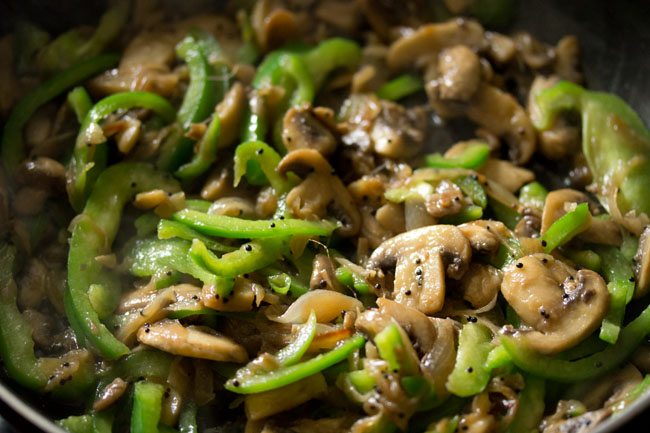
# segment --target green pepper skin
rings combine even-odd
[[[188,130],[191,124],[205,120],[212,112],[217,101],[217,82],[209,78],[215,74],[214,69],[208,60],[208,55],[205,42],[200,39],[206,36],[202,33],[200,37],[189,35],[178,44],[176,49],[178,57],[184,60],[188,65],[190,77],[190,83],[178,112],[177,119],[184,131]],[[157,165],[162,169],[168,171],[174,170],[190,158],[194,144],[193,139],[182,136],[176,140],[169,141],[161,150]]]
[[[195,263],[190,257],[191,242],[186,240],[174,238],[165,240],[155,239],[147,239],[138,241],[129,255],[133,258],[130,270],[133,275],[139,277],[152,277],[155,279],[165,279],[168,274],[172,271],[190,275],[208,285],[216,285],[216,276]]]
[[[13,109],[4,127],[1,143],[1,161],[9,173],[13,173],[22,160],[26,157],[22,136],[23,128],[28,121],[38,108],[77,84],[117,64],[120,57],[111,53],[86,60],[74,65],[49,79],[37,87],[24,97],[20,101]]]
[[[545,384],[544,380],[533,376],[527,375],[525,378],[525,386],[519,397],[519,404],[511,423],[505,433],[510,433],[531,432],[536,431],[544,415],[545,403]]]
[[[467,397],[481,392],[486,386],[491,376],[491,372],[486,366],[489,355],[493,347],[492,341],[492,334],[486,327],[478,323],[472,323],[471,322],[463,325],[460,333],[456,361],[453,371],[448,377],[446,386],[449,391],[455,395],[462,397]]]
[[[404,74],[386,83],[379,88],[376,93],[379,98],[387,100],[396,101],[412,94],[422,91],[424,88],[422,81],[418,76],[411,74]]]
[[[486,162],[490,154],[490,147],[484,143],[476,143],[469,146],[458,156],[451,158],[445,157],[438,153],[427,155],[426,160],[426,165],[431,168],[450,169],[458,168],[473,169],[478,169]]]
[[[328,352],[319,355],[304,362],[280,368],[265,374],[252,375],[244,374],[248,372],[245,366],[242,372],[241,377],[237,374],[226,382],[225,388],[233,392],[241,394],[252,394],[276,389],[293,383],[317,373],[344,360],[351,354],[359,349],[366,341],[364,337],[360,335],[356,335],[344,342],[344,343]]]
[[[557,116],[564,111],[580,111],[582,122],[582,147],[595,183],[600,186],[600,200],[613,216],[616,209],[623,215],[632,210],[650,215],[650,197],[647,193],[647,187],[650,183],[650,132],[634,110],[617,96],[607,93],[588,91],[577,85],[567,82],[560,82],[552,87],[541,91],[535,99],[539,110],[539,116],[534,116],[533,121],[536,127],[541,130],[546,130],[552,127]]]
[[[633,352],[650,332],[650,307],[646,307],[638,317],[622,329],[615,344],[609,346],[602,351],[575,361],[566,360],[555,357],[541,355],[525,346],[514,337],[504,335],[500,338],[503,345],[512,359],[513,363],[522,370],[541,378],[563,383],[571,383],[589,380],[607,373],[615,368],[631,356]]]
[[[188,209],[183,209],[172,216],[173,220],[180,222],[206,235],[226,238],[255,239],[303,235],[316,236],[329,236],[339,225],[326,220],[316,222],[296,219],[250,220],[222,215],[213,215]]]
[[[548,192],[544,186],[537,181],[533,181],[525,185],[520,189],[519,196],[519,201],[523,206],[535,209],[542,211],[544,206],[545,200]]]
[[[285,194],[294,186],[298,183],[297,177],[291,173],[286,177],[281,176],[276,170],[281,158],[277,151],[262,141],[249,141],[241,144],[236,148],[234,159],[234,185],[237,186],[245,174],[249,178],[249,173],[258,169],[262,172],[262,176],[266,178],[278,195]],[[251,163],[256,163],[252,168]]]
[[[81,124],[88,112],[92,109],[93,103],[91,98],[87,91],[82,86],[78,86],[71,90],[68,94],[67,99],[68,103],[74,112],[76,116],[79,123]]]
[[[129,16],[130,0],[117,0],[114,5],[102,15],[92,36],[88,37],[76,29],[63,33],[42,49],[38,55],[38,64],[44,71],[56,71],[63,70],[78,62],[101,53],[108,44],[118,37],[127,23]]]
[[[236,250],[237,248],[232,246],[226,245],[206,236],[179,222],[162,219],[158,222],[157,233],[160,240],[176,238],[183,239],[191,242],[196,238],[205,244],[207,248],[213,251],[222,253],[229,252]],[[209,209],[205,209],[206,213]]]
[[[120,294],[120,287],[115,273],[107,270],[95,260],[96,256],[107,253],[117,233],[124,205],[138,193],[160,187],[174,192],[179,189],[177,183],[148,164],[140,163],[120,163],[110,167],[101,175],[92,191],[82,214],[78,216],[72,230],[68,260],[68,283],[64,296],[66,313],[79,339],[89,346],[94,347],[105,359],[116,359],[130,351],[124,344],[117,340],[101,321],[99,315],[90,302],[88,291],[91,285],[98,284],[108,293],[107,297],[116,301]],[[111,310],[109,305],[106,310]]]
[[[59,369],[63,368],[64,359],[57,363],[52,363],[52,359],[36,358],[32,336],[33,329],[31,325],[18,309],[16,302],[17,290],[12,273],[15,257],[15,249],[11,246],[2,243],[0,247],[0,318],[0,355],[9,376],[21,385],[38,392],[44,392],[53,374]],[[90,356],[80,367],[71,379],[57,385],[50,391],[56,397],[67,399],[78,399],[86,393],[95,381],[94,362]]]
[[[86,198],[96,178],[103,168],[96,160],[95,155],[98,146],[89,143],[88,139],[90,134],[99,127],[99,122],[117,110],[126,110],[138,107],[150,109],[162,117],[164,121],[171,122],[175,117],[175,111],[168,101],[160,96],[149,92],[123,92],[108,96],[98,102],[85,117],[76,140],[73,156],[68,169],[67,190],[70,201],[74,209],[78,211],[82,209]]]
[[[164,387],[160,384],[143,381],[135,383],[133,401],[133,407],[131,421],[131,433],[159,433],[158,424],[160,419],[162,402],[164,391]]]
[[[285,239],[281,238],[270,238],[252,241],[243,245],[240,249],[230,252],[218,257],[207,248],[204,243],[197,239],[193,240],[189,254],[196,264],[221,277],[228,278],[232,278],[243,274],[250,273],[267,266],[280,259],[287,248]]]
[[[589,228],[591,221],[591,215],[587,203],[581,203],[573,210],[565,214],[553,223],[541,237],[542,244],[546,253],[549,254],[556,248],[568,242],[574,237]]]
[[[199,141],[197,145],[197,151],[191,161],[179,167],[175,173],[176,177],[187,181],[195,179],[207,171],[217,158],[218,142],[220,131],[220,119],[216,112],[204,135]]]

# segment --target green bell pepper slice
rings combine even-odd
[[[88,112],[92,109],[93,103],[91,98],[87,91],[82,86],[78,86],[71,90],[68,94],[67,99],[68,103],[74,112],[77,119],[80,124],[82,123],[84,119]]]
[[[536,181],[533,181],[521,187],[519,194],[519,202],[526,207],[532,208],[541,211],[543,210],[545,201],[548,194],[547,189],[543,185]]]
[[[78,210],[82,209],[87,196],[97,177],[104,168],[96,161],[95,154],[99,149],[97,145],[90,142],[90,137],[100,128],[99,123],[109,115],[119,110],[126,110],[138,107],[150,109],[162,117],[164,121],[171,122],[175,117],[175,111],[166,99],[156,94],[148,92],[122,92],[105,97],[92,107],[84,119],[77,137],[73,154],[68,170],[67,190],[70,201],[74,209]]]
[[[172,216],[173,220],[180,222],[206,235],[226,238],[255,239],[304,235],[313,236],[329,236],[339,225],[326,220],[320,221],[309,221],[297,219],[250,220],[222,215],[212,215],[188,209],[183,209]]]
[[[80,340],[85,344],[95,348],[105,359],[116,359],[128,353],[129,349],[112,334],[101,321],[88,296],[88,289],[95,284],[101,285],[106,292],[113,305],[106,306],[105,310],[111,311],[115,306],[120,295],[120,285],[115,273],[105,269],[95,260],[96,256],[107,253],[117,233],[121,218],[122,209],[137,193],[157,188],[163,188],[171,191],[179,189],[177,183],[167,175],[158,172],[151,165],[143,163],[120,163],[110,167],[101,174],[89,197],[82,214],[78,216],[72,230],[68,260],[68,284],[64,293],[64,299],[66,314]]]
[[[268,373],[249,376],[251,375],[242,374],[241,377],[237,374],[226,382],[225,387],[228,390],[240,394],[252,394],[276,389],[290,384],[315,374],[344,360],[350,355],[362,347],[366,340],[362,335],[355,335],[330,351],[319,355],[306,361],[277,369]],[[246,373],[249,370],[244,370],[242,373]]]
[[[600,186],[599,190],[604,192],[599,198],[610,214],[614,215],[615,210],[619,210],[622,216],[630,211],[643,212],[650,215],[650,197],[647,193],[647,187],[650,183],[650,133],[636,112],[620,98],[611,94],[586,90],[576,84],[562,81],[551,87],[540,92],[535,99],[540,114],[532,120],[538,129],[545,130],[550,129],[559,113],[566,111],[577,111],[581,114],[582,126],[582,148],[595,183]]]
[[[519,396],[519,404],[511,423],[507,428],[506,433],[534,432],[537,429],[544,415],[545,405],[545,380],[527,374],[525,377],[525,385],[523,390]]]
[[[456,361],[453,369],[447,380],[446,387],[453,394],[462,397],[466,397],[477,394],[484,390],[490,379],[491,375],[491,371],[486,368],[486,362],[490,353],[494,346],[492,342],[492,335],[489,329],[478,323],[469,322],[464,324],[460,332]]]
[[[52,358],[37,358],[32,337],[33,330],[31,325],[18,309],[16,301],[17,297],[17,289],[13,277],[13,270],[16,253],[15,248],[6,244],[0,244],[0,317],[0,356],[9,376],[21,385],[38,392],[44,392],[50,381],[57,370],[64,370],[64,359],[54,363]],[[50,391],[56,397],[68,399],[78,399],[84,395],[95,382],[94,360],[88,359],[69,380],[63,380],[55,385]]]
[[[635,288],[635,281],[632,261],[626,258],[619,248],[611,247],[597,247],[596,251],[601,259],[602,274],[605,278],[610,296],[610,303],[609,310],[601,325],[600,338],[605,341],[613,345],[618,338],[625,314],[626,305],[631,301]]]
[[[384,84],[378,89],[376,93],[379,98],[387,100],[396,101],[413,94],[422,91],[424,87],[422,80],[418,76],[411,74],[404,74]]]
[[[197,151],[190,162],[184,164],[176,170],[175,175],[179,178],[185,180],[192,180],[198,177],[207,171],[212,164],[217,160],[218,140],[220,132],[220,117],[215,113],[206,131],[197,144]]]
[[[133,399],[133,406],[131,420],[131,433],[159,433],[158,424],[160,419],[162,402],[164,391],[164,387],[160,384],[144,381],[135,383]]]
[[[76,29],[63,33],[41,50],[37,58],[39,66],[46,71],[53,71],[64,70],[77,62],[98,55],[114,40],[118,37],[128,22],[130,5],[130,0],[118,0],[114,5],[102,15],[96,29],[90,38],[86,36]]]
[[[24,127],[36,110],[43,105],[77,84],[117,64],[119,56],[112,54],[106,54],[82,61],[55,75],[35,88],[19,101],[17,105],[13,108],[5,124],[0,146],[0,156],[3,164],[9,173],[13,173],[22,160],[26,157],[22,135]]]
[[[245,174],[249,179],[252,172],[261,171],[261,175],[266,178],[278,195],[288,193],[298,182],[297,177],[290,172],[285,178],[279,174],[276,170],[281,158],[277,151],[262,141],[249,141],[241,144],[236,148],[234,159],[234,186],[237,186]],[[259,174],[254,176],[259,178]]]
[[[426,166],[434,168],[449,169],[459,168],[472,169],[478,169],[486,162],[490,154],[490,147],[484,143],[477,142],[470,145],[458,156],[451,158],[444,157],[442,154],[438,153],[431,154],[426,156]]]
[[[589,380],[607,373],[618,366],[631,356],[634,351],[650,332],[650,307],[646,307],[634,320],[622,328],[615,344],[609,346],[602,351],[574,361],[539,354],[526,346],[513,337],[505,335],[501,337],[501,342],[511,357],[514,364],[522,370],[541,378],[563,383],[571,383]]]
[[[237,250],[224,254],[220,257],[218,257],[208,249],[203,242],[197,239],[193,240],[189,253],[192,260],[199,266],[203,267],[218,276],[226,278],[231,278],[258,270],[267,266],[280,259],[287,248],[287,242],[285,238],[269,238],[251,241],[243,245]]]
[[[157,229],[158,238],[162,240],[165,239],[177,238],[192,241],[196,238],[206,245],[207,248],[213,251],[222,253],[229,252],[236,250],[236,247],[224,244],[200,233],[184,224],[170,220],[162,219],[158,222]]]
[[[217,102],[223,98],[223,91],[218,89],[216,80],[212,79],[216,73],[209,61],[212,49],[219,51],[218,44],[213,40],[212,36],[204,32],[196,32],[187,36],[177,45],[176,50],[178,57],[185,61],[189,69],[190,82],[177,115],[177,119],[183,130],[187,131],[192,123],[200,122],[206,119],[212,113]],[[168,171],[176,169],[190,158],[194,144],[193,139],[182,136],[175,140],[167,141],[161,149],[157,165],[161,168]]]
[[[130,271],[134,276],[141,277],[152,277],[157,280],[164,280],[171,275],[172,271],[190,275],[208,285],[216,285],[216,276],[201,266],[197,265],[190,257],[191,242],[181,239],[169,239],[165,240],[155,239],[145,239],[137,241],[129,255],[132,259]]]
[[[581,203],[573,210],[565,214],[553,223],[541,237],[542,245],[546,253],[551,253],[554,249],[567,243],[577,235],[588,229],[591,223],[591,214],[587,203]]]

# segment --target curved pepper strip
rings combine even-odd
[[[67,189],[69,198],[73,208],[78,211],[82,208],[88,193],[92,187],[95,180],[103,168],[96,164],[95,155],[98,145],[91,143],[91,136],[97,133],[100,121],[118,110],[127,110],[138,107],[152,110],[166,121],[171,123],[175,116],[175,111],[166,99],[156,94],[148,92],[125,92],[111,95],[100,100],[85,117],[76,140],[74,151],[68,170]]]
[[[39,66],[47,71],[62,70],[79,61],[100,54],[108,44],[118,37],[122,30],[126,26],[129,16],[130,0],[117,0],[114,5],[102,15],[92,36],[88,37],[77,29],[63,33],[42,49],[38,55]]]
[[[541,237],[541,241],[545,252],[549,254],[556,248],[565,244],[579,234],[588,229],[591,224],[591,214],[587,203],[581,203],[573,210],[565,214],[553,223]]]
[[[161,188],[174,191],[179,188],[176,182],[167,175],[158,172],[151,165],[143,163],[120,163],[110,167],[102,173],[92,191],[82,214],[77,217],[72,233],[68,258],[68,283],[64,296],[64,300],[66,313],[79,339],[95,349],[106,359],[115,359],[129,352],[128,348],[118,340],[112,334],[101,321],[88,296],[88,291],[91,285],[99,284],[108,293],[107,298],[116,300],[120,293],[120,287],[113,272],[107,270],[95,260],[96,256],[108,253],[118,230],[124,205],[138,193],[153,189]]]
[[[242,177],[259,168],[276,192],[278,196],[286,193],[298,183],[297,177],[291,173],[286,177],[281,176],[276,170],[281,158],[277,152],[267,144],[261,141],[250,141],[240,144],[236,149],[234,159],[234,187],[240,183]],[[251,162],[255,162],[255,166],[251,167]]]
[[[250,273],[265,267],[273,263],[282,257],[283,253],[288,249],[286,239],[280,238],[270,238],[251,241],[241,246],[240,249],[230,252],[218,257],[208,249],[204,243],[197,239],[193,239],[189,254],[191,258],[199,267],[203,267],[218,276],[226,278],[232,278],[243,274]]]
[[[181,223],[169,220],[161,219],[158,224],[157,231],[159,240],[165,239],[178,238],[190,241],[197,239],[204,243],[210,250],[218,252],[230,252],[236,250],[236,247],[224,244],[206,236]]]
[[[634,351],[650,332],[650,306],[644,309],[638,317],[623,328],[620,333],[617,342],[602,351],[575,361],[570,361],[554,357],[542,355],[530,349],[513,337],[503,335],[501,341],[515,365],[524,371],[539,377],[563,383],[570,383],[588,380],[604,374],[615,368],[631,356]]]
[[[77,84],[117,64],[120,56],[112,54],[107,54],[86,60],[74,65],[49,79],[34,89],[21,99],[13,109],[4,127],[1,143],[1,160],[8,172],[12,173],[26,156],[22,136],[23,128],[38,108]]]
[[[16,303],[17,290],[12,274],[15,257],[15,249],[11,246],[2,243],[0,247],[0,318],[0,355],[4,365],[10,377],[23,386],[35,391],[42,392],[54,385],[50,391],[54,396],[64,398],[79,398],[90,388],[95,381],[93,358],[89,356],[72,378],[61,383],[50,384],[51,377],[59,370],[64,370],[63,364],[67,361],[62,359],[48,358],[37,358],[34,351],[34,343],[32,337],[33,328],[19,310]]]
[[[178,112],[177,119],[184,131],[188,130],[191,124],[205,120],[212,112],[218,100],[216,81],[212,79],[215,73],[214,69],[209,62],[209,55],[206,51],[206,44],[200,39],[206,37],[202,32],[200,36],[189,35],[176,46],[177,56],[185,61],[189,69],[190,83]],[[179,139],[167,142],[161,150],[157,165],[167,171],[175,169],[190,158],[195,141],[182,135]]]
[[[345,67],[351,70],[357,66],[361,57],[361,50],[355,42],[340,38],[332,38],[322,42],[314,48],[302,52],[286,50],[279,50],[269,53],[259,67],[253,82],[253,87],[257,89],[272,85],[284,88],[286,97],[279,105],[278,113],[274,116],[276,120],[274,127],[274,142],[281,146],[280,135],[284,114],[290,107],[312,102],[318,90],[323,84],[328,74],[338,68]],[[268,119],[264,119],[250,106],[244,123],[245,141],[259,140],[264,141],[268,129],[266,123]]]
[[[158,424],[160,419],[162,402],[164,393],[164,387],[159,384],[145,381],[141,381],[134,384],[133,405],[131,420],[131,433],[159,433]]]
[[[404,74],[386,83],[379,88],[376,93],[379,98],[387,100],[396,101],[412,94],[423,90],[424,86],[422,81],[418,76],[411,74]]]
[[[512,421],[505,432],[507,433],[533,432],[537,429],[544,415],[545,405],[545,382],[541,379],[530,375],[526,375],[524,388],[519,397],[519,403]]]
[[[567,82],[560,82],[552,87],[542,91],[537,95],[536,100],[539,116],[533,116],[533,122],[538,129],[546,130],[552,127],[557,116],[564,111],[580,111],[582,121],[582,148],[595,182],[600,185],[599,190],[609,192],[602,195],[601,200],[610,213],[618,207],[622,215],[632,210],[650,215],[650,197],[647,193],[647,187],[650,183],[650,132],[636,112],[620,98],[612,94],[587,90],[575,84]],[[618,200],[618,206],[612,202],[615,196]],[[611,194],[620,187],[620,194]]]
[[[274,357],[280,367],[287,367],[298,363],[302,357],[308,350],[316,334],[318,324],[315,312],[312,310],[306,323],[301,327],[293,341],[276,353]],[[258,361],[253,360],[236,372],[236,378],[242,378],[254,376],[256,371],[259,371]]]
[[[133,258],[130,270],[132,274],[138,277],[152,277],[156,280],[164,279],[165,280],[169,277],[171,272],[178,272],[189,275],[200,280],[205,284],[210,285],[216,285],[216,276],[194,262],[189,255],[191,244],[189,241],[181,239],[169,239],[165,240],[155,239],[146,239],[137,242],[129,256]]]
[[[180,222],[206,235],[226,238],[249,239],[255,239],[279,237],[287,237],[303,235],[312,236],[328,236],[340,225],[326,220],[318,221],[311,221],[296,219],[256,220],[250,220],[222,215],[213,215],[188,209],[183,209],[172,216],[173,220]]]
[[[183,165],[176,170],[175,175],[179,178],[187,181],[194,179],[204,173],[217,158],[218,144],[218,140],[220,132],[220,117],[215,113],[213,118],[204,134],[196,145],[197,150],[191,161]]]
[[[91,98],[87,91],[81,86],[76,87],[68,93],[67,100],[68,103],[74,112],[77,119],[80,124],[82,123],[84,119],[88,112],[92,109],[93,103]]]
[[[293,383],[317,373],[338,363],[344,360],[351,354],[361,348],[366,341],[364,337],[360,335],[356,335],[349,339],[339,346],[326,353],[321,354],[304,362],[280,368],[269,373],[249,376],[249,375],[242,374],[241,377],[237,374],[226,382],[225,388],[233,392],[241,394],[252,394],[279,388]],[[245,366],[242,373],[247,373]]]
[[[431,154],[426,156],[426,165],[433,168],[452,169],[456,168],[477,169],[481,167],[487,160],[490,154],[490,149],[488,145],[484,143],[476,143],[471,145],[470,145],[459,155],[455,157],[445,157],[438,153]]]

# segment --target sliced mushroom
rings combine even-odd
[[[489,179],[500,184],[507,190],[512,193],[514,193],[525,184],[534,180],[535,176],[532,171],[515,165],[508,161],[494,158],[489,158],[487,162],[481,167],[480,172],[484,174]]]
[[[582,270],[576,271],[552,256],[545,254],[533,254],[522,258],[505,268],[501,291],[507,301],[517,313],[524,323],[533,329],[519,329],[520,337],[533,349],[545,354],[553,354],[572,347],[598,328],[609,308],[609,294],[606,284],[600,275],[590,270]]]
[[[550,192],[546,198],[542,215],[541,226],[541,233],[544,234],[552,224],[569,210],[573,204],[589,202],[587,195],[579,191],[571,189],[558,189]],[[583,232],[578,237],[583,240],[594,243],[606,245],[619,246],[622,242],[622,234],[619,225],[610,219],[591,218],[590,226]]]
[[[178,37],[170,32],[149,32],[145,31],[133,38],[122,55],[119,67],[109,71],[91,80],[89,85],[92,90],[101,94],[108,94],[127,91],[141,90],[154,92],[168,97],[175,91],[179,81],[179,76],[171,71],[170,66],[175,57],[175,45]]]
[[[334,266],[329,256],[324,254],[317,254],[312,264],[312,271],[310,279],[310,286],[313,290],[318,289],[325,289],[341,292],[343,291],[341,285],[336,278]]]
[[[377,299],[377,304],[381,313],[389,316],[397,322],[402,328],[414,341],[413,348],[422,355],[432,350],[436,342],[437,335],[436,328],[427,316],[416,309],[408,307],[404,305],[383,297]]]
[[[582,80],[582,75],[579,70],[579,63],[580,49],[579,42],[576,36],[572,35],[567,35],[558,41],[555,50],[556,57],[555,62],[555,72],[560,79],[580,83]]]
[[[536,148],[536,142],[535,131],[531,121],[524,109],[513,96],[489,84],[483,83],[469,102],[465,112],[468,118],[492,133],[505,139],[509,147],[509,158],[518,165],[523,165],[529,161]]]
[[[259,305],[262,300],[263,289],[257,284],[246,278],[236,278],[232,293],[227,297],[221,297],[217,292],[215,286],[204,286],[202,292],[202,299],[205,306],[218,311],[235,312],[251,311],[255,305]]]
[[[346,311],[354,311],[363,309],[363,304],[358,300],[354,298],[335,291],[316,289],[308,292],[300,297],[290,305],[288,309],[280,316],[271,320],[281,323],[291,323],[298,324],[306,322],[312,309],[315,313],[319,323],[326,323],[333,320]]]
[[[105,410],[118,400],[124,393],[128,387],[128,382],[118,377],[98,392],[97,397],[93,403],[93,410],[99,412]]]
[[[314,115],[314,109],[307,106],[295,107],[288,110],[283,119],[282,140],[284,145],[289,152],[297,149],[306,148],[315,150],[324,155],[329,155],[335,150],[337,143],[336,139],[328,127],[321,122],[319,118]]]
[[[207,213],[215,215],[223,215],[239,217],[251,217],[256,215],[255,204],[249,199],[242,197],[232,196],[234,197],[225,197],[215,200],[210,206]]]
[[[436,339],[432,348],[421,357],[420,364],[420,368],[424,376],[430,379],[433,383],[437,396],[444,396],[449,395],[445,385],[448,377],[451,373],[454,367],[456,358],[456,350],[457,334],[456,323],[453,319],[429,318],[434,326],[436,335]]]
[[[501,221],[477,220],[471,222],[465,223],[458,226],[458,228],[469,241],[472,248],[476,253],[487,254],[491,254],[495,253],[505,238],[513,236]]]
[[[426,0],[408,0],[397,3],[392,1],[358,0],[364,16],[376,34],[384,41],[389,41],[395,38],[396,28],[401,26],[412,27],[417,27],[421,22],[421,11],[427,9],[427,4]]]
[[[370,133],[375,152],[380,155],[391,158],[404,158],[413,156],[419,152],[423,144],[424,138],[424,132],[426,128],[426,116],[423,110],[417,107],[408,109],[401,105],[388,101],[381,101],[381,110],[375,120]]]
[[[490,58],[499,64],[504,64],[510,62],[516,54],[516,47],[514,41],[509,37],[499,33],[487,31],[485,34],[485,38],[488,46],[487,48],[487,52]]]
[[[405,220],[404,209],[401,204],[393,203],[387,203],[376,209],[375,219],[381,226],[391,231],[395,235],[405,231]]]
[[[463,299],[471,304],[473,308],[480,309],[491,303],[497,295],[501,286],[502,278],[501,272],[496,268],[487,264],[473,263],[465,274],[458,283],[458,289]]]
[[[244,87],[239,82],[235,82],[225,96],[223,100],[217,105],[216,110],[217,115],[220,121],[220,129],[218,143],[219,148],[225,148],[229,147],[236,141],[240,133],[241,118],[242,120],[246,106],[246,93]]]
[[[255,3],[251,16],[251,23],[256,35],[257,42],[264,52],[280,46],[289,41],[296,38],[300,32],[300,24],[297,16],[292,12],[283,8],[280,2],[272,0],[262,0]]]
[[[644,230],[639,239],[639,244],[637,252],[634,258],[635,266],[636,289],[634,295],[635,298],[640,298],[646,295],[650,288],[650,226],[647,226]]]
[[[481,81],[481,64],[478,56],[468,46],[458,45],[441,51],[437,60],[437,78],[430,81],[427,85],[427,92],[435,92],[434,100],[439,99],[445,101],[458,101],[465,102],[469,101],[478,89]]]
[[[461,189],[454,183],[447,180],[443,180],[437,185],[433,194],[428,195],[425,199],[425,206],[428,213],[435,218],[441,218],[448,215],[452,215],[459,212],[464,208],[465,204],[464,196]]]
[[[295,216],[304,219],[320,219],[330,213],[341,222],[343,226],[336,230],[343,237],[353,236],[357,234],[361,225],[361,216],[348,190],[338,176],[334,175],[331,167],[321,154],[313,149],[298,149],[287,154],[280,162],[278,166],[278,172],[284,174],[289,171],[297,172],[312,171],[303,181],[288,193],[286,201],[288,207]]]
[[[53,159],[45,157],[36,157],[25,161],[18,169],[16,174],[18,182],[23,185],[38,186],[39,189],[44,189],[51,192],[61,192],[65,190],[65,167],[59,162]]]
[[[387,65],[394,70],[399,70],[425,63],[426,59],[436,55],[445,48],[459,45],[463,45],[473,50],[478,50],[483,44],[484,29],[477,21],[458,18],[444,23],[428,24],[421,27],[415,31],[400,38],[391,45],[387,57]]]
[[[185,327],[176,320],[164,320],[149,325],[145,324],[138,332],[137,337],[141,343],[154,347],[163,351],[177,355],[219,361],[243,363],[248,361],[248,355],[243,347],[225,337],[209,333],[196,327]]]
[[[534,38],[528,32],[519,32],[511,36],[517,48],[518,55],[529,68],[534,69],[540,69],[550,64],[555,59],[555,53],[552,47],[550,47]]]
[[[371,269],[395,268],[394,297],[397,302],[417,309],[426,314],[434,314],[443,307],[445,294],[445,277],[460,279],[467,269],[471,256],[471,247],[469,241],[457,227],[448,225],[435,225],[409,231],[396,236],[382,243],[370,256],[367,267]]]

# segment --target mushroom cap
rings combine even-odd
[[[576,270],[547,254],[534,254],[524,257],[505,268],[501,290],[506,300],[530,329],[523,328],[519,330],[520,337],[532,348],[542,353],[551,354],[570,348],[586,337],[597,328],[608,311],[609,303],[609,293],[605,282],[599,274],[589,270]]]

